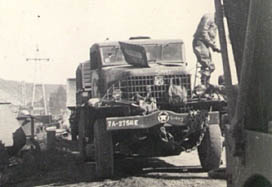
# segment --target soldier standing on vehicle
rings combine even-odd
[[[215,43],[217,32],[217,27],[215,23],[215,21],[214,14],[205,14],[201,19],[201,20],[194,35],[193,44],[193,49],[195,54],[197,58],[198,63],[200,63],[201,67],[201,84],[206,85],[208,84],[210,79],[211,73],[215,70],[215,66],[213,62],[212,61],[211,53],[210,52],[210,48],[215,52],[220,52],[220,50],[216,45],[216,41]]]

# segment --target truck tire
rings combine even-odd
[[[112,137],[111,132],[107,131],[106,128],[106,120],[104,119],[97,119],[94,125],[94,138],[95,152],[96,172],[96,176],[99,178],[109,178],[113,176],[113,172],[114,166],[113,167],[114,162],[113,153],[113,148]]]
[[[80,111],[80,115],[78,125],[79,125],[78,129],[79,127],[78,143],[79,150],[81,159],[84,161],[86,161],[87,157],[86,155],[86,151],[85,146],[86,148],[85,135],[85,117],[86,117],[84,109],[81,109]]]
[[[221,161],[222,148],[221,131],[219,125],[215,124],[213,124],[208,126],[206,133],[200,145],[199,147],[198,145],[198,153],[200,162],[202,167],[205,171],[209,171],[213,169],[218,169],[220,165]]]
[[[77,138],[79,137],[77,137],[79,133],[78,124],[72,124],[71,127],[71,135],[72,141],[77,141]]]
[[[77,141],[77,135],[73,129],[71,129],[71,133],[72,141]]]

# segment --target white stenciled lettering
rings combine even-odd
[[[123,126],[123,121],[118,121],[118,126],[121,127]]]
[[[183,121],[185,119],[182,117],[174,116],[170,116],[170,120]]]
[[[116,125],[115,121],[112,121],[112,127],[115,127]]]
[[[133,126],[134,124],[134,120],[127,120],[126,124],[127,122],[127,126]]]
[[[112,121],[110,121],[106,122],[108,123],[108,127],[127,127],[132,126],[136,126],[140,125],[138,123],[139,120],[128,120],[130,119],[126,120]]]

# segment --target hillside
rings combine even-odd
[[[15,105],[21,105],[25,102],[26,104],[30,104],[32,100],[33,85],[34,84],[21,81],[17,81],[5,80],[0,78],[0,102],[9,102]],[[65,85],[55,84],[46,84],[45,86],[46,100],[49,102],[50,95],[57,93],[57,90],[61,87],[65,89]],[[35,101],[39,101],[42,97],[42,93],[40,87],[38,87],[36,94]]]

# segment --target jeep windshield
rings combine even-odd
[[[164,63],[180,63],[185,62],[184,56],[183,43],[166,43],[164,44],[138,44],[145,48],[148,63],[155,63],[159,62]],[[123,54],[119,46],[118,45],[114,46],[113,45],[111,46],[101,46],[100,48],[104,65],[116,65],[127,64],[125,61]]]

